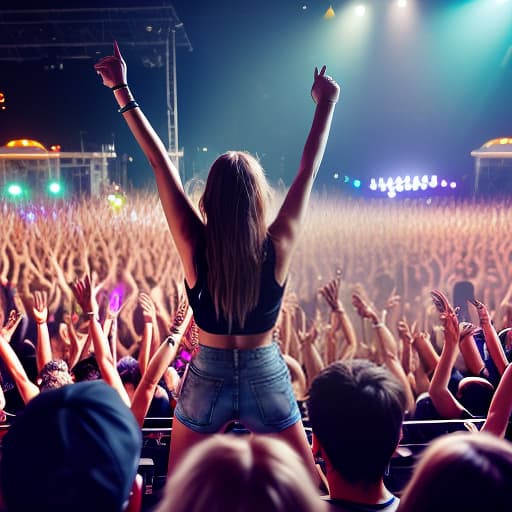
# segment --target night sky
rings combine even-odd
[[[354,1],[332,1],[336,16],[328,21],[322,17],[330,2],[302,0],[210,1],[176,0],[174,4],[195,50],[177,50],[180,145],[184,147],[186,176],[203,173],[216,155],[229,149],[245,149],[258,154],[272,182],[282,177],[288,185],[296,169],[314,109],[309,93],[314,66],[324,64],[341,85],[342,92],[319,181],[333,186],[333,172],[363,179],[380,176],[430,173],[468,181],[474,169],[469,152],[493,137],[512,136],[512,49],[512,3],[493,0],[454,1],[448,0],[409,0],[409,6],[398,16],[394,0],[367,0],[368,12],[362,19],[353,15]],[[0,113],[0,145],[14,138],[35,138],[46,145],[61,144],[63,150],[79,150],[81,138],[88,147],[115,140],[117,152],[131,155],[130,178],[137,186],[151,181],[151,171],[123,123],[110,92],[100,82],[92,67],[93,61],[69,62],[62,71],[44,72],[41,63],[1,63],[0,88],[6,95],[8,109]],[[159,133],[166,137],[164,70],[146,70],[128,49],[124,52],[129,68],[129,81],[136,97]],[[95,6],[146,5],[150,2],[76,2],[72,6]],[[39,2],[36,7],[70,6],[70,2]],[[13,2],[2,0],[2,8],[13,7]]]

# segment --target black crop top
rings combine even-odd
[[[281,286],[275,281],[275,250],[272,242],[268,236],[264,243],[264,254],[261,271],[260,295],[256,307],[246,315],[244,328],[240,326],[235,318],[230,332],[227,320],[221,313],[217,320],[214,304],[207,286],[207,266],[204,252],[196,257],[197,273],[197,280],[195,286],[191,288],[185,283],[188,300],[193,311],[196,324],[204,331],[212,334],[227,335],[225,334],[240,335],[258,334],[270,330],[275,324],[281,305],[285,285]]]

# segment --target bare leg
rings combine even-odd
[[[309,445],[305,431],[302,422],[300,421],[278,433],[270,434],[271,436],[276,437],[289,443],[299,454],[302,458],[314,481],[317,486],[321,485],[320,478],[314,459],[311,446]]]
[[[196,444],[207,438],[210,434],[203,434],[195,432],[184,425],[174,416],[171,437],[171,442],[168,469],[168,476],[171,476],[174,470],[175,470],[179,463],[188,451]]]

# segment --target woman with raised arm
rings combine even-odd
[[[212,165],[200,204],[202,219],[185,194],[179,175],[162,142],[142,112],[127,84],[126,65],[114,41],[114,55],[102,58],[94,67],[105,85],[113,91],[121,113],[153,168],[163,209],[183,265],[188,297],[199,329],[200,349],[189,368],[175,412],[170,453],[170,472],[191,446],[207,435],[221,430],[235,418],[253,432],[276,434],[293,445],[309,464],[312,472],[316,472],[293,394],[288,371],[277,344],[272,342],[272,333],[279,311],[293,250],[297,244],[314,180],[323,156],[339,91],[337,83],[325,73],[325,67],[315,71],[311,93],[316,106],[313,122],[305,145],[297,175],[275,220],[268,226],[266,217],[268,185],[258,160],[246,152],[230,151],[220,156]]]

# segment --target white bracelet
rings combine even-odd
[[[374,324],[372,322],[372,327],[375,329],[383,327],[385,327],[385,325],[383,322],[379,322]]]

